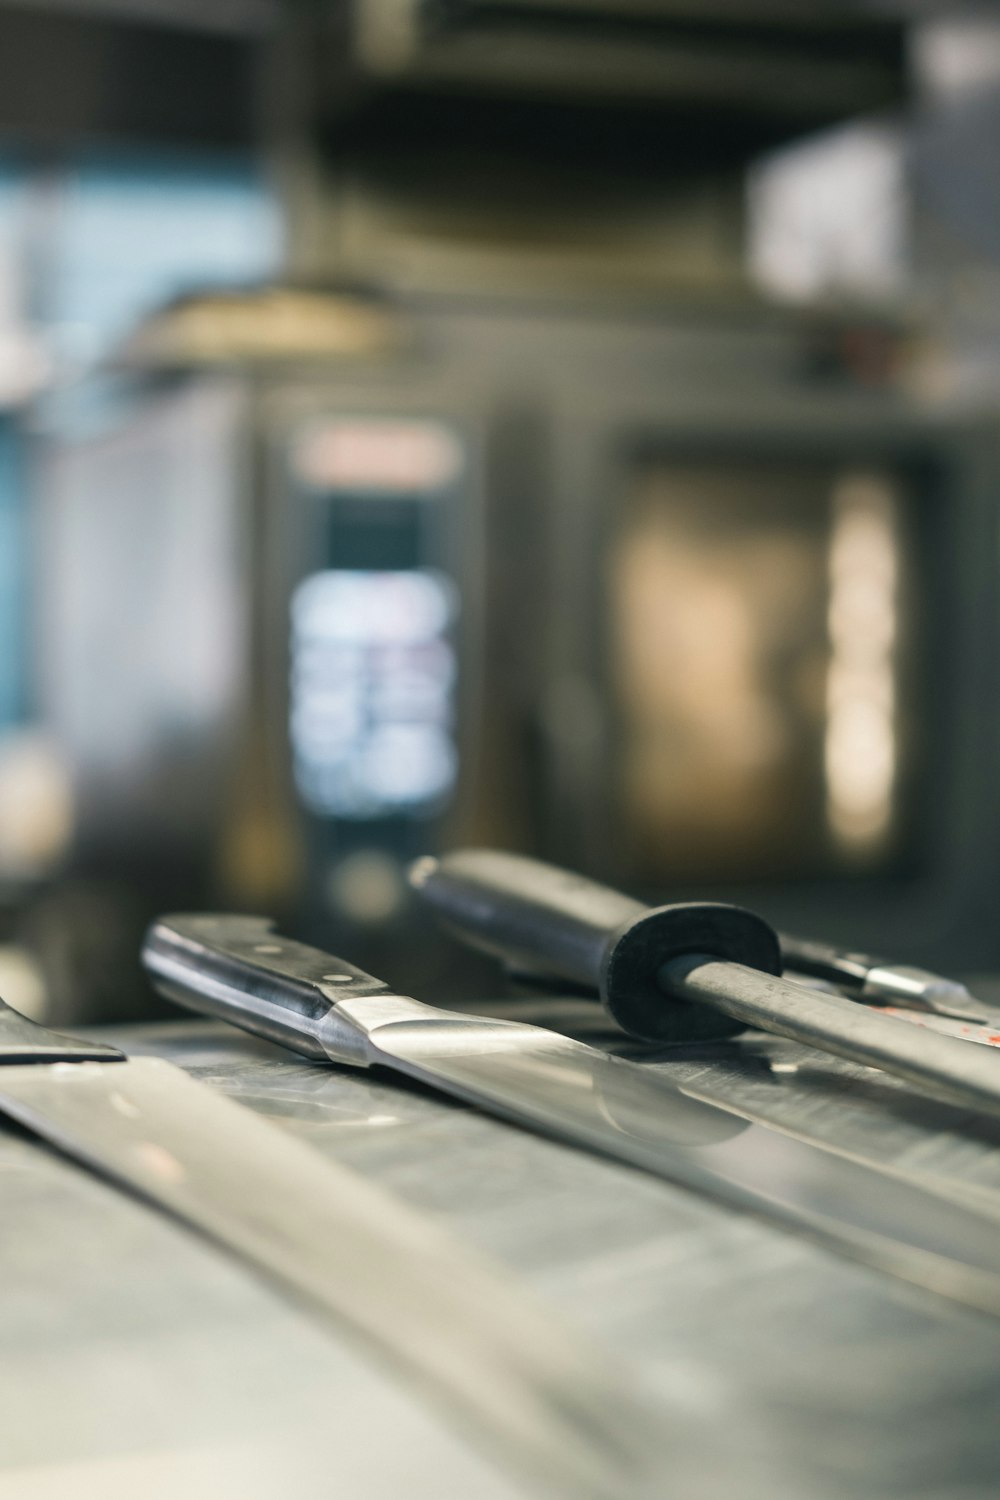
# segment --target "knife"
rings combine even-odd
[[[288,1133],[159,1058],[127,1058],[114,1047],[59,1035],[19,1015],[0,1001],[0,1115],[6,1115],[63,1153],[192,1228],[267,1276],[298,1303],[353,1330],[406,1371],[419,1390],[474,1433],[494,1458],[567,1499],[616,1500],[647,1493],[644,1475],[662,1442],[624,1373],[609,1367],[609,1356],[570,1330],[501,1271],[454,1242],[443,1230],[343,1167],[333,1164]]]
[[[785,966],[805,976],[836,984],[861,1000],[875,1005],[901,1007],[980,1025],[996,1031],[1000,1028],[1000,1017],[972,995],[964,984],[919,967],[889,963],[867,954],[845,950],[822,942],[781,934],[780,941]]]
[[[673,1041],[732,1035],[749,1025],[893,1074],[931,1095],[965,1107],[1000,1115],[1000,1062],[988,1048],[972,1047],[955,1037],[931,1033],[837,995],[813,990],[782,978],[779,937],[759,916],[725,903],[685,902],[650,908],[618,892],[538,860],[495,850],[468,849],[418,861],[411,871],[411,884],[446,924],[465,941],[534,974],[549,974],[598,991],[604,1007],[625,1031],[644,1040]]]
[[[155,985],[166,997],[254,1032],[319,1062],[388,1067],[508,1121],[630,1165],[819,1241],[826,1246],[899,1279],[1000,1316],[1000,1243],[995,1216],[948,1200],[918,1184],[686,1097],[662,1075],[538,1027],[439,1009],[392,992],[386,985],[327,953],[277,935],[266,918],[196,914],[164,917],[149,929],[142,958]]]

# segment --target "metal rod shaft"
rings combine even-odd
[[[658,972],[661,985],[675,998],[712,1005],[743,1023],[890,1073],[951,1103],[1000,1115],[1000,1058],[991,1049],[971,1046],[965,1041],[922,1030],[833,995],[816,992],[739,964],[697,954],[671,960]]]

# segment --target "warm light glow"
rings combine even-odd
[[[323,421],[303,434],[296,447],[294,461],[298,476],[306,483],[318,489],[360,490],[370,494],[395,495],[439,490],[455,480],[462,466],[462,451],[456,436],[444,426],[430,421],[392,421],[380,419],[337,419]]]
[[[897,764],[895,664],[898,568],[894,497],[888,484],[878,476],[854,475],[839,482],[834,495],[829,567],[828,629],[831,655],[827,681],[827,724],[825,754],[828,823],[839,843],[859,851],[879,843],[891,823]]]

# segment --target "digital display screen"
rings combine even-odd
[[[291,733],[296,783],[306,805],[319,815],[349,819],[368,819],[400,814],[429,815],[439,809],[454,786],[458,765],[453,736],[453,698],[456,675],[455,651],[447,636],[456,610],[455,590],[446,577],[427,570],[380,571],[332,569],[310,575],[297,587],[292,604],[292,688]]]
[[[297,584],[291,603],[290,735],[295,782],[305,807],[316,816],[359,824],[379,820],[430,818],[444,809],[456,784],[459,763],[455,737],[457,658],[454,637],[459,610],[458,587],[435,563],[441,552],[442,501],[463,467],[462,448],[449,428],[433,420],[331,417],[309,425],[292,451],[293,472],[306,491],[312,570]]]

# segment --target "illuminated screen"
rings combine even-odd
[[[454,590],[445,577],[426,570],[377,571],[332,569],[311,575],[298,586],[292,604],[292,744],[297,786],[307,806],[322,815],[362,820],[401,813],[428,814],[437,810],[453,787],[457,768],[452,728],[456,657],[447,635],[454,609]]]
[[[658,464],[645,467],[627,500],[610,561],[610,655],[616,705],[616,778],[629,862],[639,878],[788,876],[884,865],[896,854],[908,759],[904,728],[912,719],[907,692],[914,596],[905,499],[899,480],[888,472],[760,463],[755,465]]]
[[[436,420],[333,415],[305,425],[291,453],[294,477],[306,493],[311,568],[295,590],[291,605],[291,683],[290,732],[295,781],[306,808],[322,818],[361,822],[432,817],[446,806],[459,774],[455,732],[457,587],[432,561],[441,551],[440,533],[449,493],[462,471],[464,454],[455,433]]]

